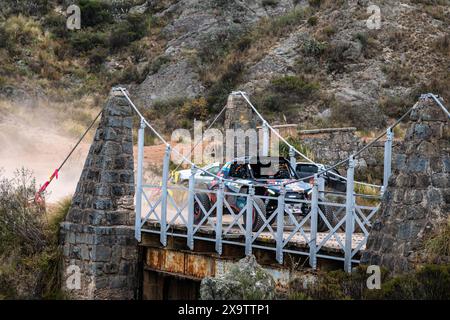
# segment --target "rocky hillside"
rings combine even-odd
[[[179,127],[191,127],[193,118],[208,120],[224,105],[226,97],[231,90],[245,90],[269,119],[281,123],[298,123],[305,128],[328,126],[354,125],[364,132],[379,129],[410,106],[420,93],[430,91],[440,94],[449,102],[450,36],[449,32],[450,6],[449,0],[380,0],[381,28],[370,30],[366,23],[372,13],[367,10],[371,2],[363,0],[338,1],[324,0],[162,0],[117,0],[105,1],[85,0],[75,1],[82,8],[82,30],[70,31],[65,28],[64,10],[71,1],[21,1],[21,6],[12,0],[7,0],[0,12],[0,57],[4,62],[0,67],[0,97],[9,100],[22,101],[69,106],[72,123],[66,126],[73,131],[87,123],[112,85],[121,84],[127,86],[146,111],[148,117],[167,132]]]

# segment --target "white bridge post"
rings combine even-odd
[[[170,161],[170,157],[171,149],[169,145],[167,145],[164,157],[163,165],[163,169],[161,193],[161,212],[160,235],[160,241],[163,246],[167,246],[167,207],[168,187],[169,171]]]
[[[188,195],[188,214],[187,237],[187,245],[192,251],[194,248],[193,230],[194,216],[195,193],[195,175],[197,171],[197,169],[193,164],[191,167],[191,174],[189,178]]]
[[[311,220],[310,231],[309,254],[309,263],[312,268],[316,270],[317,264],[317,259],[316,255],[317,251],[317,227],[319,207],[318,200],[319,202],[319,183],[317,173],[314,177],[314,183],[312,192],[311,207]]]
[[[296,171],[296,162],[295,151],[293,147],[290,147],[289,150],[290,163],[292,167],[293,170]]]
[[[351,260],[352,256],[352,238],[354,226],[354,207],[355,203],[354,194],[354,174],[355,162],[352,155],[349,159],[349,163],[347,173],[346,201],[345,240],[345,259],[344,270],[349,273],[351,272],[352,266]]]
[[[317,178],[318,184],[318,196],[320,200],[325,200],[325,180],[322,174],[318,177],[319,178],[315,177],[315,181]]]
[[[269,154],[270,137],[269,128],[267,122],[264,121],[263,125],[262,126],[263,139],[262,148],[262,156],[268,156]]]
[[[384,149],[384,166],[383,187],[383,192],[385,191],[388,185],[388,182],[391,175],[392,152],[392,146],[394,135],[394,134],[391,128],[388,128],[387,131],[386,139]]]
[[[285,187],[282,187],[279,194],[277,202],[278,202],[277,222],[276,241],[276,259],[279,264],[283,264],[283,244],[284,238],[283,240],[284,230],[284,225],[285,203],[285,193],[286,195]]]
[[[254,202],[253,198],[255,194],[255,191],[254,186],[250,185],[248,191],[247,201],[246,206],[246,220],[245,218],[246,227],[245,232],[246,230],[245,237],[245,255],[249,257],[252,253],[252,241],[253,233],[252,235],[253,216],[253,212]]]
[[[224,192],[225,188],[224,183],[222,180],[219,183],[219,187],[217,195],[217,199],[216,220],[216,229],[215,227],[216,239],[215,248],[217,253],[220,255],[222,254],[222,222],[224,198]]]
[[[137,173],[136,207],[135,218],[135,237],[137,241],[141,242],[141,225],[142,203],[142,197],[143,189],[142,185],[143,173],[143,159],[144,151],[145,129],[145,123],[143,118],[140,122],[140,127],[138,131],[138,150]]]

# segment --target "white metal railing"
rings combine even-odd
[[[358,205],[355,200],[355,196],[364,197],[354,192],[354,160],[350,161],[347,173],[347,191],[345,195],[325,190],[323,177],[316,175],[312,187],[312,195],[310,199],[287,199],[284,186],[277,197],[257,194],[253,185],[246,186],[246,191],[236,193],[226,190],[226,180],[218,180],[218,188],[213,190],[197,188],[195,178],[197,167],[193,165],[188,187],[170,184],[169,175],[170,156],[172,149],[167,145],[163,163],[162,179],[160,184],[150,185],[143,184],[143,160],[145,123],[142,122],[138,133],[138,157],[136,204],[136,239],[141,240],[141,232],[159,233],[161,245],[167,246],[167,236],[184,237],[188,247],[193,250],[196,239],[215,242],[215,251],[221,255],[223,243],[244,246],[246,256],[251,254],[253,248],[275,251],[277,261],[282,264],[285,253],[309,256],[309,262],[312,268],[317,268],[317,257],[343,261],[345,269],[350,272],[352,264],[360,262],[355,257],[367,242],[372,219],[379,207]],[[291,207],[296,204],[303,205],[310,208],[306,215],[296,215]],[[261,205],[268,202],[276,203],[276,209],[268,214]],[[238,211],[230,205],[232,200],[236,201],[236,196],[244,199]],[[205,196],[214,200],[208,208],[202,200]],[[254,223],[257,219],[263,222],[254,229]],[[335,219],[330,220],[329,210],[335,214]],[[318,230],[319,220],[322,227],[326,230]],[[200,211],[201,219],[195,217]]]
[[[351,272],[353,263],[360,263],[356,257],[359,251],[363,249],[367,241],[371,226],[371,221],[380,208],[380,197],[355,193],[355,184],[381,187],[354,180],[355,158],[371,145],[367,145],[351,156],[303,180],[313,178],[311,198],[302,200],[286,198],[286,184],[282,185],[280,193],[277,197],[255,194],[255,185],[247,183],[240,183],[247,190],[236,193],[227,190],[225,185],[231,181],[203,170],[175,150],[161,136],[145,119],[128,96],[125,89],[119,88],[141,119],[138,134],[138,160],[136,198],[135,237],[140,242],[142,232],[159,233],[161,245],[166,246],[168,235],[186,238],[188,248],[194,249],[195,239],[215,242],[215,249],[220,256],[223,244],[245,246],[245,255],[250,255],[253,248],[275,251],[277,261],[281,264],[285,253],[308,256],[312,268],[317,268],[317,258],[332,259],[342,261],[347,272]],[[143,183],[144,136],[147,127],[166,145],[161,183],[157,185],[148,185]],[[169,174],[170,156],[174,151],[192,166],[188,188],[170,183]],[[406,113],[370,144],[376,142],[385,135],[387,136],[384,148],[384,171],[381,195],[386,190],[391,172],[393,129],[401,121],[415,108],[416,104]],[[244,93],[240,92],[247,102],[263,121],[263,155],[268,155],[269,149],[270,130],[290,147],[290,162],[296,164],[296,154],[313,163],[314,162],[294,148],[269,125],[251,103]],[[334,174],[329,170],[348,162],[347,176],[340,176],[346,183],[346,194],[325,190],[324,177],[326,173]],[[198,169],[217,179],[218,188],[214,190],[203,190],[196,187],[195,174]],[[301,204],[308,208],[303,215],[297,216],[292,209],[293,204]],[[239,209],[233,208],[230,203],[234,196],[246,200]],[[266,214],[262,203],[276,202],[276,209]],[[359,205],[357,199],[376,199],[377,205]],[[422,97],[431,97],[449,115],[447,110],[434,95],[429,94]],[[206,196],[214,200],[209,208],[202,199]],[[262,222],[254,228],[254,223],[259,217]],[[201,219],[195,218],[200,213]],[[224,218],[229,216],[232,220]]]

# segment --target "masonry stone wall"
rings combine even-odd
[[[131,108],[120,92],[112,91],[102,115],[101,121],[90,149],[67,216],[61,226],[64,266],[63,288],[74,298],[83,299],[133,299],[136,285],[137,255],[137,244],[134,238],[134,173],[132,132],[133,116]],[[81,272],[81,289],[74,287],[75,281],[68,288],[66,284],[67,280],[74,281],[76,265]]]
[[[346,130],[338,130],[334,131],[330,130],[310,130],[300,131],[299,135],[302,144],[310,150],[313,154],[314,158],[326,164],[332,164],[348,157],[352,152],[356,151],[359,145],[359,139],[354,134],[355,128],[349,128]]]
[[[300,130],[298,134],[301,144],[307,148],[313,155],[315,161],[328,165],[332,165],[350,156],[370,142],[371,141],[365,141],[356,135],[356,128],[331,128],[327,129],[305,130]],[[380,140],[365,151],[356,159],[356,175],[366,180],[369,177],[380,182],[383,176],[384,154],[384,141]],[[393,153],[398,152],[399,145],[398,141],[393,141]],[[346,166],[343,165],[337,169],[345,175]]]
[[[393,163],[393,172],[383,199],[382,205],[375,221],[367,243],[367,248],[362,257],[362,263],[381,265],[395,273],[407,271],[427,261],[425,241],[438,231],[440,227],[447,223],[450,212],[450,131],[449,120],[442,110],[431,99],[422,99],[419,105],[410,115],[408,130],[405,139]]]

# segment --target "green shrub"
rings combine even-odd
[[[282,99],[276,94],[270,94],[268,95],[263,97],[261,103],[263,108],[269,110],[273,112],[278,112],[283,110],[283,106]]]
[[[307,96],[311,94],[315,91],[319,89],[319,84],[314,82],[309,82],[302,78],[297,76],[284,76],[271,81],[272,88],[276,91],[286,94],[293,94],[299,97],[303,97]]]
[[[311,16],[307,21],[310,26],[314,26],[317,25],[318,21],[318,18],[315,16]]]
[[[430,261],[438,261],[442,258],[446,257],[450,257],[450,221],[449,219],[439,232],[426,241],[425,246],[427,255]]]
[[[128,45],[132,42],[138,40],[147,35],[148,31],[148,19],[146,19],[144,15],[138,14],[128,14],[126,20],[117,25],[112,31],[109,40],[109,44],[112,49],[117,49]]]
[[[30,171],[25,169],[17,170],[14,178],[8,179],[0,175],[0,299],[37,299],[64,298],[61,292],[61,251],[58,245],[60,224],[66,215],[72,201],[68,198],[61,201],[54,209],[47,211],[42,207],[35,204],[32,200],[36,191],[35,183]]]
[[[53,35],[59,38],[67,38],[69,34],[69,30],[67,29],[66,22],[67,18],[63,15],[55,13],[51,13],[45,17],[43,24]]]
[[[360,130],[371,129],[376,129],[381,128],[385,126],[386,120],[382,112],[376,107],[372,105],[362,104],[358,105],[352,104],[345,104],[335,101],[332,104],[330,121],[334,126],[338,125],[347,126],[354,126]]]
[[[135,65],[131,65],[124,69],[121,74],[119,80],[120,83],[138,83],[142,82],[145,78],[140,74],[136,66]]]
[[[383,283],[382,284],[381,290],[371,292],[371,297],[376,299],[399,300],[446,300],[450,299],[450,291],[447,289],[450,288],[450,265],[426,265],[417,271],[395,277]]]
[[[400,118],[407,110],[413,106],[414,102],[414,96],[408,96],[404,97],[398,96],[381,96],[379,102],[379,106],[382,111],[386,115],[391,118]]]
[[[307,156],[309,158],[313,160],[314,158],[314,153],[306,146],[302,144],[300,138],[289,137],[285,140],[291,145],[303,154]],[[283,142],[281,140],[280,145],[280,156],[287,158],[289,158],[289,146]]]
[[[153,74],[157,73],[161,68],[170,62],[170,58],[166,56],[162,55],[160,56],[158,56],[151,64],[149,70],[150,73]]]
[[[327,47],[327,43],[323,42],[320,42],[315,39],[309,39],[304,42],[302,46],[302,50],[305,55],[315,57],[320,57],[325,51]]]
[[[203,97],[200,97],[200,98],[187,101],[182,106],[180,111],[183,116],[184,117],[190,119],[205,120],[208,116],[207,100]]]
[[[275,7],[279,4],[279,1],[277,0],[263,0],[262,3],[262,4],[265,8],[266,6]]]
[[[323,2],[323,0],[308,0],[309,5],[316,8],[320,8]]]
[[[82,53],[87,52],[97,47],[105,47],[106,43],[106,37],[104,33],[98,32],[86,32],[80,31],[82,32],[74,32],[70,34],[69,42],[72,48],[75,53]]]
[[[111,12],[111,6],[106,1],[96,0],[80,0],[78,4],[80,8],[81,14],[81,27],[90,27],[98,25],[112,22],[113,18]]]
[[[0,25],[0,29],[2,32],[1,41],[3,46],[8,48],[29,46],[37,42],[42,35],[42,31],[40,25],[36,21],[29,17],[20,15],[16,16],[13,16],[9,18]]]
[[[381,268],[381,289],[368,290],[366,282],[369,275],[366,272],[366,266],[359,266],[350,274],[346,273],[342,270],[327,272],[319,272],[316,279],[318,280],[304,288],[303,283],[295,280],[290,284],[291,290],[290,299],[347,300],[370,300],[374,299],[381,300],[446,300],[450,299],[450,265],[426,265],[416,271],[392,277],[389,274],[386,269]]]
[[[393,64],[391,65],[387,65],[382,67],[382,71],[386,74],[387,78],[387,86],[397,86],[401,85],[406,86],[412,86],[416,82],[416,78],[410,65],[405,65]]]
[[[4,16],[20,15],[29,16],[42,16],[46,14],[52,10],[53,4],[51,0],[2,0],[1,4],[0,13]]]
[[[103,48],[95,48],[89,52],[88,62],[90,67],[92,71],[98,71],[101,65],[105,62],[108,55],[108,53],[107,49]]]
[[[243,63],[239,62],[236,62],[229,65],[227,70],[218,81],[213,84],[209,89],[207,93],[207,100],[209,105],[213,108],[220,108],[224,106],[231,91],[235,89],[235,87],[239,80],[243,72],[245,67]]]

